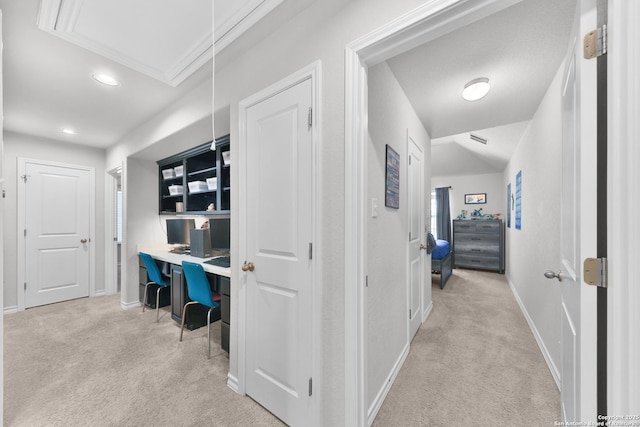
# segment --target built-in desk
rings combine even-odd
[[[222,339],[221,345],[224,351],[229,351],[230,309],[230,268],[225,268],[211,265],[203,262],[211,258],[199,258],[188,255],[171,253],[166,245],[160,245],[150,246],[138,245],[138,252],[143,252],[147,253],[157,260],[165,262],[170,265],[170,271],[164,271],[170,276],[171,286],[171,297],[172,319],[181,322],[182,310],[188,299],[184,277],[182,273],[182,261],[186,261],[196,263],[201,265],[206,273],[213,291],[221,295],[220,312]],[[143,274],[141,270],[141,277],[144,273],[145,278],[141,278],[141,283],[146,280],[146,269]]]

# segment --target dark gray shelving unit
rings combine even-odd
[[[223,153],[230,151],[230,140],[228,135],[216,140],[216,151],[211,150],[211,141],[157,162],[159,167],[159,213],[175,215],[184,214],[200,214],[213,215],[230,213],[231,188],[230,181],[230,164],[224,164]],[[216,186],[208,186],[190,192],[189,183],[198,182],[204,183],[213,178],[217,179]],[[170,176],[170,172],[174,173],[178,169],[182,169],[182,174],[178,176]],[[177,212],[177,202],[182,202],[183,212]],[[177,189],[177,185],[182,187],[182,192],[178,194],[171,189]],[[206,209],[212,202],[215,208],[211,211]]]

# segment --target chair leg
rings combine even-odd
[[[211,350],[210,331],[210,315],[213,308],[212,306],[208,311],[207,316],[207,329],[208,349],[208,358],[209,360],[211,356],[210,352]]]
[[[160,300],[159,302],[159,297],[160,291],[164,288],[161,286],[159,286],[157,290],[156,301],[156,309],[157,318],[156,320],[158,324],[159,322],[159,306]]]
[[[196,302],[192,301],[187,303],[186,303],[183,309],[181,325],[180,339],[178,340],[182,343],[184,324],[185,326],[186,315],[186,311],[188,306],[192,304],[196,304]]]
[[[144,313],[146,305],[147,296],[148,290],[148,286],[153,282],[148,282],[145,284],[145,288],[143,297],[142,308],[142,312]]]

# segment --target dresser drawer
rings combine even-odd
[[[487,256],[472,254],[461,254],[455,253],[455,263],[457,267],[465,267],[482,269],[495,270],[499,270],[501,266],[500,265],[500,260],[498,256]]]
[[[455,249],[456,256],[461,255],[478,255],[478,254],[498,257],[500,254],[500,246],[498,241],[493,242],[487,241],[464,241],[462,242],[457,242]]]
[[[476,223],[476,233],[486,234],[484,233],[499,235],[500,232],[501,222],[496,221],[484,220],[477,220]]]
[[[466,232],[475,233],[476,231],[476,221],[472,221],[468,220],[470,221],[454,221],[453,224],[453,229],[454,233],[461,233]]]
[[[499,245],[500,243],[500,235],[494,234],[487,234],[477,233],[473,234],[465,233],[455,233],[455,241],[456,245],[457,245],[463,242],[491,242],[492,244]]]

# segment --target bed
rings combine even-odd
[[[428,238],[427,252],[431,254],[432,259],[431,266],[432,273],[439,274],[440,276],[440,286],[443,290],[452,273],[452,255],[449,242],[445,240],[436,240],[430,232]]]

